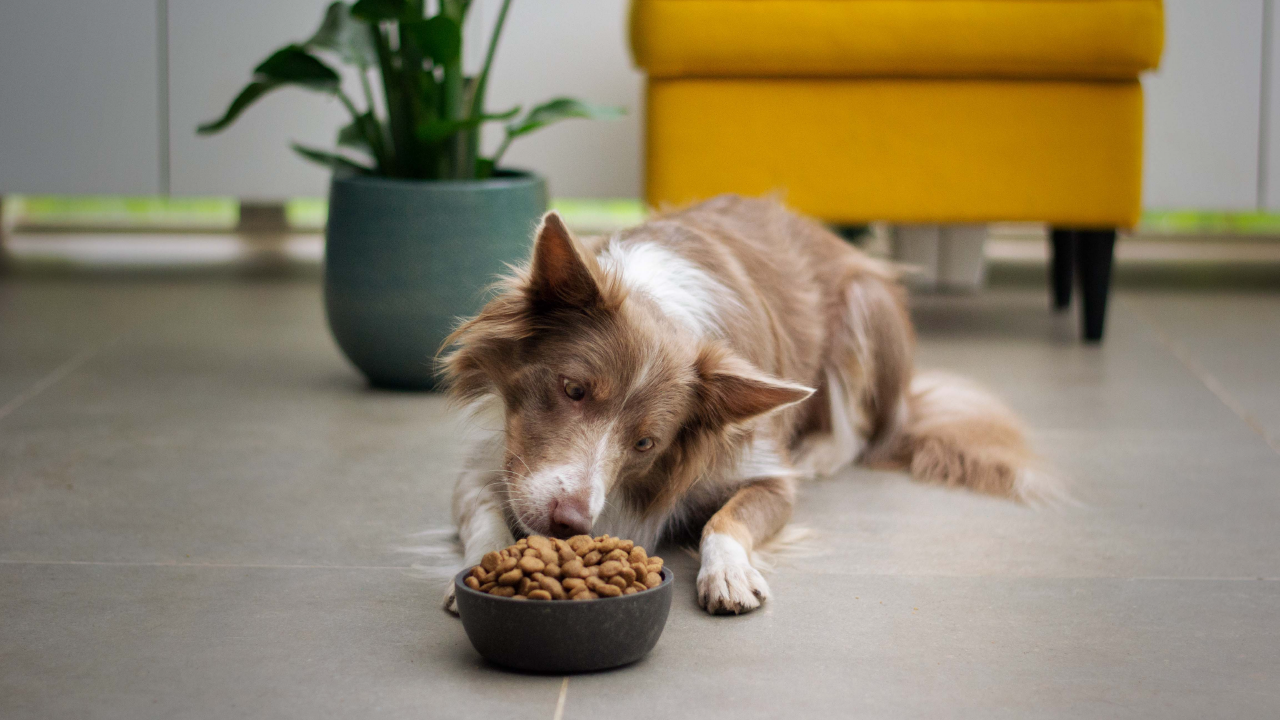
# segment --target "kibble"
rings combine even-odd
[[[597,537],[579,535],[565,540],[534,536],[524,538],[503,550],[487,553],[465,578],[464,583],[471,589],[501,597],[523,600],[587,600],[633,594],[654,588],[661,584],[662,558],[647,554],[644,548],[630,541],[604,535]]]

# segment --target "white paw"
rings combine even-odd
[[[712,614],[740,614],[757,609],[769,594],[769,587],[762,575],[751,565],[747,553],[740,543],[726,535],[715,533],[704,539],[701,549],[702,564],[697,579],[698,600],[700,605]]]
[[[448,612],[456,616],[458,615],[458,611],[455,593],[455,587],[451,582],[445,593],[443,603],[443,608]]]

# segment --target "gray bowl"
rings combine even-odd
[[[455,578],[457,606],[467,636],[478,652],[493,663],[518,670],[551,673],[570,673],[596,671],[632,663],[642,658],[655,646],[664,628],[672,601],[674,574],[664,566],[662,573],[663,581],[658,587],[631,595],[587,601],[545,601],[515,600],[482,593],[466,586],[463,581],[470,569],[460,572]]]

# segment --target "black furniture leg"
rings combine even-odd
[[[1069,306],[1072,290],[1076,242],[1075,231],[1055,228],[1051,232],[1052,255],[1050,265],[1050,278],[1054,310],[1063,311]]]
[[[1076,233],[1076,248],[1077,270],[1080,280],[1082,300],[1082,338],[1088,342],[1100,342],[1103,336],[1106,308],[1110,285],[1116,230],[1081,230]]]

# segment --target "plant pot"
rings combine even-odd
[[[485,289],[510,264],[527,259],[536,225],[547,206],[546,182],[535,175],[513,174],[481,181],[420,181],[337,175],[331,181],[324,278],[325,304],[329,327],[343,353],[375,387],[426,390],[437,388],[435,355],[459,320],[476,314],[486,298]]]

